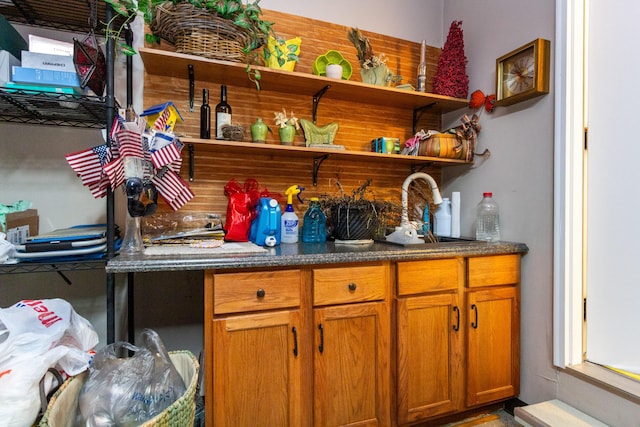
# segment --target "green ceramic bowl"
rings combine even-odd
[[[327,65],[332,64],[338,64],[342,66],[343,70],[342,79],[349,80],[352,74],[352,67],[349,61],[344,58],[341,53],[335,50],[330,50],[324,54],[317,57],[312,65],[312,70],[313,74],[322,76],[326,76],[326,69]]]

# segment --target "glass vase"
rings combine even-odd
[[[140,219],[142,217],[133,217],[127,212],[126,216],[125,233],[120,250],[120,253],[140,253],[144,251],[143,241],[141,236]]]

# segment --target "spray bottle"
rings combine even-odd
[[[287,197],[287,204],[285,212],[282,216],[281,233],[281,243],[294,243],[298,242],[298,236],[299,222],[298,217],[294,211],[292,203],[294,194],[302,204],[302,200],[299,194],[305,189],[297,185],[293,185],[287,189],[285,193]]]

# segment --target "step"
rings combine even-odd
[[[515,420],[525,427],[587,427],[591,426],[604,427],[608,427],[608,425],[584,413],[560,400],[555,399],[548,401],[539,403],[515,408],[514,413]]]

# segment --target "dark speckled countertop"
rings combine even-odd
[[[259,267],[269,268],[302,265],[312,265],[382,261],[399,261],[455,257],[478,256],[519,253],[524,254],[528,251],[528,247],[522,243],[506,242],[490,243],[474,241],[466,241],[415,245],[405,247],[387,243],[374,243],[362,245],[349,245],[330,243],[312,243],[282,244],[263,253],[238,254],[176,255],[165,255],[121,254],[109,261],[106,267],[107,272],[112,273],[219,269],[236,269]]]

